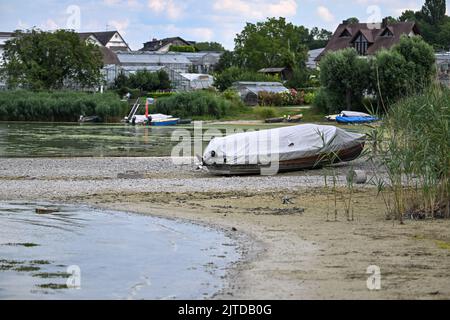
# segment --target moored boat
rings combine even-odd
[[[286,120],[285,119],[284,117],[281,117],[277,118],[270,118],[265,120],[265,123],[271,124],[272,123],[282,123]]]
[[[319,168],[326,164],[352,161],[359,157],[364,149],[365,141],[365,135],[351,133],[333,126],[322,126],[308,124],[290,127],[237,134],[222,138],[216,138],[212,140],[206,150],[202,159],[203,164],[212,174],[221,175],[246,175],[284,172],[308,169]]]
[[[331,115],[326,117],[327,120],[330,121],[336,122],[342,124],[364,124],[379,121],[379,119],[366,113],[349,111],[343,111],[341,114],[337,115]]]
[[[165,119],[155,120],[151,122],[151,126],[173,126],[177,125],[180,119],[176,118],[168,118],[170,119]]]

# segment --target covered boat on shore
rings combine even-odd
[[[365,141],[365,136],[361,134],[351,133],[334,126],[324,126],[307,124],[297,126],[237,134],[222,138],[216,138],[212,140],[206,150],[202,159],[203,164],[212,174],[223,175],[275,174],[281,172],[296,171],[304,169],[319,168],[326,164],[352,161],[359,157],[364,149]]]
[[[325,117],[329,121],[336,122],[342,124],[365,124],[374,122],[379,121],[379,119],[366,113],[358,112],[347,111],[343,111],[341,114],[337,115],[332,115]]]

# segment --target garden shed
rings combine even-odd
[[[233,87],[239,94],[243,102],[247,105],[254,106],[258,104],[258,96],[260,92],[276,93],[280,93],[289,92],[289,91],[282,83],[276,82],[234,82]]]

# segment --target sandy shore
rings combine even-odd
[[[319,170],[281,175],[274,177],[237,177],[231,178],[213,177],[196,169],[194,164],[174,165],[170,159],[101,158],[103,159],[0,159],[0,200],[39,200],[74,203],[87,203],[96,206],[172,218],[178,218],[220,227],[235,233],[241,239],[245,256],[242,262],[230,270],[227,289],[219,293],[216,298],[258,299],[450,299],[450,221],[406,221],[405,226],[386,219],[384,203],[372,186],[366,185],[356,190],[353,199],[354,220],[349,222],[344,212],[343,199],[348,198],[348,191],[343,188],[349,165],[340,166],[337,170],[341,187],[338,192],[338,214],[335,222],[333,196],[324,191],[323,172]],[[368,291],[366,282],[369,275],[365,273],[370,265],[378,265],[381,270],[382,289],[378,291]],[[118,179],[117,175],[128,170],[135,170],[143,174],[142,179]],[[351,165],[371,171],[366,162],[359,161]],[[289,198],[288,203],[283,204],[283,198]]]

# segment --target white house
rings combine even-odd
[[[92,32],[78,33],[80,37],[85,40],[95,44],[101,47],[105,47],[115,52],[120,52],[124,51],[127,52],[131,51],[130,47],[118,31],[108,31],[106,32]]]

